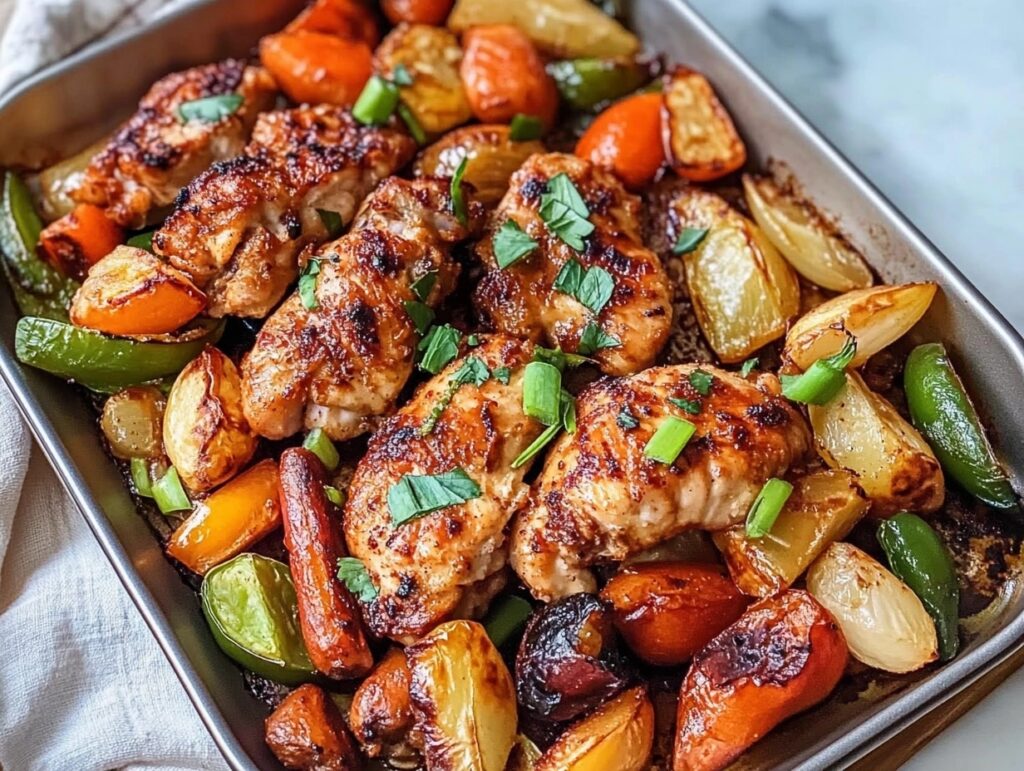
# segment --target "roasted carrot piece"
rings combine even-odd
[[[841,678],[849,658],[846,641],[832,616],[807,591],[789,590],[751,605],[744,614],[696,655],[681,688],[677,714],[673,771],[712,771],[726,766],[786,718],[807,709],[826,698]]]
[[[44,228],[40,235],[38,247],[41,256],[62,272],[78,280],[84,279],[89,268],[115,249],[123,241],[124,233],[120,227],[107,217],[103,209],[91,204],[79,204],[69,213]]]
[[[256,464],[200,502],[192,514],[173,532],[166,552],[194,572],[203,575],[211,568],[242,552],[278,527],[281,521],[278,493],[278,471],[274,460],[267,459]]]
[[[289,769],[328,771],[356,771],[362,767],[361,759],[338,708],[324,690],[314,684],[304,684],[289,693],[267,719],[265,725],[265,741],[280,762]]]
[[[437,25],[443,24],[454,4],[454,0],[382,0],[382,9],[385,15],[393,24],[406,23]]]
[[[260,42],[261,63],[270,71],[285,94],[293,101],[299,103],[326,103],[349,107],[355,102],[373,70],[371,47],[361,40],[351,40],[324,33],[300,31],[281,33],[265,37]]]
[[[145,250],[126,246],[119,246],[90,269],[87,277],[73,298],[70,309],[70,319],[75,325],[114,335],[153,335],[173,332],[199,314],[206,305],[206,297],[187,276]]]
[[[509,25],[489,25],[470,28],[463,36],[464,55],[460,67],[460,72],[468,100],[477,118],[484,123],[507,123],[519,113],[540,119],[547,127],[553,123],[558,106],[558,92],[555,83],[546,71],[544,62],[531,41],[519,28]]]
[[[662,131],[662,95],[653,93],[636,95],[621,100],[602,112],[588,128],[578,142],[574,154],[611,170],[629,187],[636,190],[652,182],[660,169],[665,165],[666,159],[661,137]]]
[[[373,660],[364,635],[360,612],[353,597],[336,577],[338,559],[346,555],[333,521],[336,514],[325,493],[326,476],[322,462],[310,451],[300,448],[289,448],[282,453],[280,461],[280,496],[284,527],[285,544],[290,556],[290,567],[296,591],[301,628],[310,658],[317,669],[332,678],[349,678],[363,675],[372,667]]]
[[[285,32],[311,32],[328,34],[351,40],[362,41],[372,48],[380,42],[380,36],[377,24],[367,5],[360,0],[316,0],[309,5],[285,28]]]
[[[356,690],[349,712],[349,724],[354,735],[365,753],[371,757],[387,754],[389,746],[402,744],[406,740],[408,732],[413,726],[413,719],[410,696],[410,674],[407,657],[402,648],[392,648]]]

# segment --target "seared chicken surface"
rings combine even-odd
[[[321,427],[334,439],[348,439],[375,428],[379,417],[390,413],[411,372],[419,338],[404,302],[416,300],[410,285],[430,273],[437,276],[425,303],[436,307],[453,289],[460,268],[450,255],[452,245],[470,236],[483,214],[479,204],[470,203],[468,226],[463,226],[451,211],[450,181],[424,178],[410,181],[390,177],[367,198],[349,234],[319,249],[315,308],[307,308],[298,294],[293,295],[268,319],[242,364],[244,410],[251,427],[263,436],[278,440],[305,428]]]
[[[668,338],[672,320],[672,288],[658,256],[644,246],[639,233],[640,199],[628,193],[614,175],[575,156],[552,153],[531,156],[512,177],[509,189],[492,218],[487,236],[476,249],[486,271],[476,290],[474,300],[483,324],[499,331],[560,347],[563,351],[589,353],[607,374],[630,374],[651,365]],[[542,198],[551,180],[560,174],[567,174],[585,203],[594,231],[584,238],[584,249],[579,253],[548,228],[541,214]],[[553,287],[560,272],[569,260],[575,260],[585,269],[601,267],[615,280],[609,301],[595,314],[572,295]],[[508,267],[500,268],[495,257],[495,235],[505,222],[513,221],[539,245],[535,251]],[[602,332],[619,343],[593,351],[580,350],[581,337],[590,323],[596,323]]]
[[[124,227],[137,228],[144,227],[149,210],[171,205],[181,188],[212,163],[234,157],[242,151],[258,114],[271,107],[276,94],[274,81],[264,69],[248,66],[243,61],[231,59],[171,74],[156,82],[142,99],[136,112],[116,132],[105,148],[92,159],[78,187],[69,192],[74,200],[103,207],[109,218]],[[236,110],[215,121],[196,117],[186,120],[179,110],[183,104],[206,98],[238,94],[242,99]]]
[[[298,255],[304,247],[324,241],[330,236],[323,217],[334,217],[339,227],[349,224],[362,200],[380,181],[405,164],[416,150],[414,141],[396,129],[363,127],[344,108],[321,105],[261,114],[244,155],[209,168],[182,191],[174,211],[153,238],[154,250],[187,274],[209,296],[208,314],[264,317],[277,304],[298,273]]]
[[[763,484],[802,459],[811,447],[811,434],[801,414],[779,395],[779,383],[773,375],[762,375],[758,386],[736,375],[703,364],[652,368],[630,378],[603,378],[586,389],[577,399],[577,433],[562,436],[552,450],[532,492],[530,505],[519,515],[513,529],[511,564],[536,598],[548,601],[573,593],[596,591],[596,579],[587,567],[596,563],[619,561],[689,529],[720,530],[743,520]],[[645,445],[668,415],[683,419],[696,425],[696,431],[672,466],[644,456]],[[713,376],[708,396],[702,396],[689,377],[698,369]],[[695,415],[668,400],[682,400],[700,406]],[[619,419],[625,410],[638,424],[626,429],[633,421]]]
[[[524,414],[522,409],[523,367],[532,359],[533,343],[495,335],[475,348],[463,349],[465,355],[418,389],[412,399],[373,436],[349,488],[344,520],[345,537],[350,554],[363,562],[379,592],[375,600],[363,604],[364,616],[375,633],[409,644],[446,619],[479,616],[506,581],[507,544],[506,523],[527,500],[529,489],[522,481],[529,464],[512,470],[511,463],[545,428]],[[396,525],[389,510],[389,490],[406,475],[434,475],[461,469],[480,487],[481,496]],[[462,363],[473,356],[483,362],[492,375],[479,386],[470,381],[459,385],[428,435],[424,435],[426,422],[443,402]],[[507,385],[492,374],[501,366],[510,369]]]

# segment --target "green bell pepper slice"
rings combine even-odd
[[[110,393],[132,385],[142,384],[176,374],[198,355],[207,344],[215,344],[223,332],[224,322],[210,320],[203,322],[206,332],[197,337],[179,342],[158,342],[109,337],[98,332],[48,318],[24,317],[18,321],[15,336],[15,353],[20,362],[75,382],[95,391]]]
[[[29,191],[20,178],[8,170],[4,174],[0,202],[0,255],[3,269],[21,314],[67,321],[70,302],[79,285],[76,281],[64,276],[37,255],[36,250],[42,228],[42,223],[33,205]]]
[[[953,561],[948,550],[933,528],[919,516],[906,512],[902,512],[880,523],[876,536],[886,554],[891,569],[919,598],[935,624],[938,637],[940,658],[944,661],[955,657],[959,647],[958,625],[959,619],[959,586]]]
[[[316,673],[304,644],[299,625],[296,594],[288,566],[278,561],[252,553],[244,553],[212,569],[204,578],[200,592],[202,609],[215,640],[224,653],[244,667],[269,679],[288,685],[295,685],[315,679]]]
[[[547,69],[554,80],[563,99],[572,107],[578,110],[589,110],[604,102],[620,98],[636,90],[651,80],[650,73],[647,67],[637,62],[627,60],[578,59],[552,62]]]
[[[1019,506],[1018,499],[1006,475],[996,458],[977,413],[942,344],[930,343],[915,347],[907,359],[904,372],[904,386],[909,412],[913,423],[929,442],[945,471],[973,496],[992,506],[1002,509],[1010,509]]]

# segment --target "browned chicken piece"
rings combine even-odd
[[[211,167],[181,191],[175,210],[153,238],[154,250],[190,277],[209,296],[208,314],[264,317],[277,304],[297,275],[300,250],[329,239],[328,221],[339,228],[348,224],[365,196],[383,179],[408,162],[415,150],[415,141],[396,129],[361,126],[344,108],[322,105],[261,114],[244,155]]]
[[[137,228],[144,227],[149,211],[172,204],[182,187],[213,163],[234,157],[242,151],[258,114],[271,107],[276,94],[275,82],[265,70],[247,65],[241,60],[230,59],[171,74],[156,82],[142,99],[136,112],[116,132],[106,147],[92,159],[78,186],[70,191],[70,196],[78,202],[94,204],[105,209],[109,218],[122,227]],[[179,111],[182,105],[202,99],[235,94],[242,98],[236,109],[218,118],[215,110],[226,112],[233,106],[229,100],[211,107],[213,114],[190,116]]]
[[[612,174],[574,156],[555,153],[531,156],[512,177],[509,188],[491,221],[489,232],[476,249],[486,271],[476,290],[474,300],[483,323],[489,328],[594,357],[604,372],[617,375],[630,374],[650,366],[668,338],[672,320],[672,287],[658,256],[644,246],[639,233],[640,199],[628,193]],[[578,252],[551,230],[542,215],[546,193],[552,190],[551,180],[565,174],[578,191],[588,211],[593,232],[582,239],[584,248]],[[588,275],[591,269],[602,269],[614,282],[603,308],[590,296],[589,307],[571,293],[554,287],[561,271],[574,259]],[[508,267],[501,268],[495,258],[496,233],[511,220],[538,244],[538,248]],[[594,330],[584,333],[592,323],[608,337],[595,351]]]
[[[506,582],[507,523],[526,501],[529,490],[523,482],[529,463],[513,470],[512,463],[545,428],[540,423],[524,415],[522,408],[523,371],[533,354],[533,343],[496,335],[474,348],[418,389],[410,401],[373,436],[350,484],[344,519],[345,537],[350,554],[363,562],[379,595],[363,605],[364,617],[374,632],[408,644],[445,620],[479,616]],[[417,479],[461,470],[479,489],[479,496],[395,524],[391,506],[402,489],[392,494],[392,487],[415,484]],[[483,383],[452,381],[473,357],[485,365],[490,375]],[[425,428],[441,408],[433,429],[424,436]],[[508,382],[492,373],[508,367]]]
[[[469,237],[483,216],[480,204],[470,203],[468,226],[462,225],[451,211],[450,181],[438,179],[404,180],[390,177],[367,198],[349,234],[321,248],[316,256],[320,266],[315,289],[316,308],[307,308],[296,292],[268,319],[242,364],[244,409],[251,426],[262,436],[278,440],[305,428],[321,427],[335,440],[347,439],[373,429],[381,416],[388,415],[412,371],[418,335],[404,303],[415,300],[412,285],[432,273],[436,277],[425,303],[436,307],[453,289],[460,269],[450,254],[453,244]]]
[[[811,434],[801,414],[779,395],[780,386],[774,375],[762,375],[756,385],[734,374],[708,366],[691,364],[652,368],[629,378],[603,378],[584,390],[577,400],[577,433],[562,436],[553,448],[531,494],[531,504],[517,517],[512,536],[512,566],[537,599],[548,601],[573,593],[596,591],[596,580],[588,568],[596,563],[619,561],[690,529],[720,530],[742,521],[763,484],[805,457],[811,446]],[[693,423],[696,431],[672,466],[645,456],[644,447],[661,424],[671,416]],[[696,372],[712,375],[708,395],[702,395],[706,378]]]

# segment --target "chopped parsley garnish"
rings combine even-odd
[[[366,568],[360,559],[350,557],[343,557],[338,560],[338,568],[337,577],[347,588],[351,594],[361,602],[366,603],[372,602],[378,596],[378,592],[372,581]]]
[[[593,266],[585,270],[577,260],[571,259],[563,265],[554,282],[553,288],[572,296],[594,313],[598,314],[611,298],[615,285],[614,279],[608,271],[598,266]]]
[[[479,346],[481,342],[479,336],[475,334],[471,334],[466,338],[466,342],[469,347],[475,347]]]
[[[391,82],[398,86],[406,87],[413,85],[414,80],[412,75],[404,63],[399,62],[393,69],[391,75]]]
[[[619,426],[627,430],[635,428],[639,426],[639,421],[630,411],[628,407],[623,407],[617,416],[616,421]]]
[[[541,197],[539,213],[550,231],[576,251],[582,251],[584,247],[583,239],[591,234],[595,227],[589,220],[589,210],[574,184],[565,173],[559,173],[548,181],[546,191]]]
[[[455,328],[446,324],[441,326],[434,326],[420,342],[417,348],[423,354],[419,364],[420,368],[432,374],[438,374],[446,365],[457,357],[461,333]]]
[[[552,349],[536,346],[533,353],[533,361],[541,361],[552,365],[563,371],[567,368],[575,368],[591,360],[586,357],[578,354],[564,352],[559,349]]]
[[[416,329],[417,333],[421,335],[425,334],[433,322],[435,315],[434,310],[421,301],[409,300],[403,303],[407,314],[413,322]]]
[[[508,385],[510,380],[511,371],[509,367],[500,367],[492,370],[492,376],[497,380],[504,385]]]
[[[456,467],[447,472],[434,475],[422,475],[406,474],[388,490],[387,499],[392,525],[397,526],[418,518],[432,512],[465,502],[480,497],[481,489],[462,468]]]
[[[317,213],[327,232],[329,238],[335,238],[339,236],[343,229],[343,222],[340,214],[334,211],[322,209],[316,209]]]
[[[480,387],[491,375],[485,362],[476,356],[470,356],[465,359],[459,369],[450,380],[444,393],[432,409],[430,413],[420,428],[420,435],[425,436],[430,434],[436,426],[438,420],[452,400],[455,394],[462,385],[471,382]]]
[[[743,362],[740,371],[740,375],[743,377],[747,377],[752,372],[754,368],[758,366],[759,361],[758,357],[752,357]]]
[[[537,242],[524,232],[518,224],[511,220],[507,220],[497,231],[493,240],[493,250],[496,262],[501,269],[507,268],[534,251],[538,246]]]
[[[686,227],[681,232],[672,250],[673,254],[678,255],[684,255],[693,251],[704,239],[709,231],[709,228],[700,228]]]
[[[315,258],[311,258],[307,263],[300,276],[298,283],[298,292],[302,303],[306,309],[314,310],[319,307],[315,292],[317,283],[317,278],[321,270],[320,261]]]
[[[437,281],[438,271],[430,271],[417,279],[410,285],[410,289],[418,300],[425,302],[430,294]]]
[[[468,224],[468,211],[462,184],[462,180],[468,164],[468,158],[464,157],[460,163],[452,177],[450,190],[452,205],[452,210],[459,222],[464,226]]]
[[[514,116],[510,123],[509,138],[514,142],[535,140],[541,137],[544,129],[543,122],[537,117],[520,113]]]
[[[692,371],[689,376],[689,382],[701,396],[709,396],[712,385],[714,381],[714,376],[710,373],[698,368]]]
[[[691,414],[699,414],[701,409],[701,403],[697,400],[690,400],[673,397],[669,397],[668,401],[672,404]]]
[[[601,349],[608,348],[619,347],[622,343],[616,338],[603,332],[597,324],[591,322],[584,329],[580,337],[577,347],[577,352],[582,355],[589,356]]]
[[[208,123],[214,123],[233,114],[240,108],[244,101],[243,96],[237,93],[227,93],[184,102],[177,107],[177,115],[183,124],[193,120]]]

